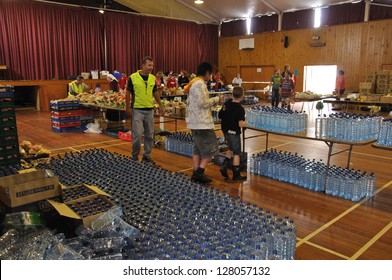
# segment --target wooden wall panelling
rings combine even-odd
[[[383,64],[392,64],[392,56],[392,19],[385,20],[318,28],[265,33],[248,36],[224,37],[219,38],[219,67],[224,68],[229,65],[238,67],[243,66],[272,65],[282,69],[285,64],[290,64],[292,72],[297,68],[299,72],[297,79],[297,90],[303,90],[303,70],[305,65],[337,65],[338,69],[344,69],[346,73],[346,89],[357,90],[360,82],[364,81],[365,76],[370,72],[381,70]],[[255,37],[255,49],[251,51],[238,50],[238,39]],[[309,47],[310,42],[326,42],[326,47]],[[283,39],[286,34],[289,39],[288,49],[283,47]],[[320,36],[320,40],[313,41],[311,36]]]
[[[226,83],[224,84],[231,84],[234,77],[236,77],[238,72],[237,70],[237,66],[226,66],[225,72],[224,75],[224,79]]]

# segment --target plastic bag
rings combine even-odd
[[[98,134],[103,132],[101,130],[99,124],[92,123],[88,123],[86,126],[87,130],[83,131],[86,133],[94,133]]]

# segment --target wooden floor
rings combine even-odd
[[[226,183],[221,177],[218,166],[211,164],[207,169],[206,173],[214,179],[212,187],[227,191],[231,195],[235,196],[239,195],[244,201],[256,204],[260,207],[276,212],[281,216],[289,216],[293,218],[298,227],[298,234],[296,259],[388,259],[392,259],[392,151],[380,150],[368,145],[361,147],[354,147],[350,167],[369,172],[375,172],[377,180],[377,191],[374,196],[356,203],[307,190],[302,188],[263,177],[248,174],[248,181],[241,183]],[[50,114],[46,112],[26,111],[17,111],[17,121],[19,133],[19,140],[28,140],[36,144],[42,144],[54,154],[60,154],[70,151],[77,151],[92,148],[104,148],[110,151],[130,155],[131,143],[100,134],[70,133],[56,133],[51,131],[50,122]],[[269,147],[295,152],[303,155],[307,158],[313,158],[326,160],[328,150],[325,143],[314,141],[271,135]],[[192,163],[190,158],[166,152],[163,148],[156,148],[153,152],[153,157],[159,165],[171,171],[180,172],[190,175],[192,171]],[[253,153],[263,150],[265,138],[253,138],[246,141],[246,152]],[[332,163],[341,166],[346,166],[347,153],[343,153],[332,158]],[[165,130],[174,130],[174,124],[165,124]],[[178,129],[185,129],[184,121],[179,121]],[[318,114],[313,111],[310,118],[312,126],[312,121]],[[337,150],[346,147],[337,145]]]

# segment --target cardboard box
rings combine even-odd
[[[381,78],[377,80],[377,85],[384,84],[391,84],[391,79],[381,79]]]
[[[361,94],[373,94],[374,93],[374,89],[360,89],[359,92]]]
[[[45,178],[45,170],[39,170],[30,172],[3,177],[0,178],[0,199],[7,207],[12,208],[29,204],[52,198],[59,197],[61,193],[61,188],[59,182],[58,177],[49,178]]]
[[[368,82],[362,82],[361,84],[360,82],[359,89],[370,89],[374,88],[374,83]]]
[[[391,73],[391,71],[387,70],[379,70],[381,71],[377,71],[376,73],[378,76],[381,75],[390,75]]]
[[[386,88],[378,88],[377,90],[377,94],[384,95],[388,94],[388,92],[389,94],[391,90]]]
[[[107,198],[111,196],[98,188],[93,186],[83,185],[83,187],[87,187],[88,189],[93,191],[95,194],[68,201],[62,203],[51,200],[48,201],[58,213],[61,216],[72,219],[76,221],[86,227],[90,227],[93,220],[111,208],[116,205]],[[86,208],[92,211],[87,213]],[[76,186],[79,188],[80,186]]]
[[[379,79],[383,79],[390,80],[391,79],[391,75],[388,73],[389,74],[378,75],[377,77],[377,81],[381,80]]]
[[[367,96],[367,101],[372,101],[376,102],[380,101],[380,96],[378,95],[371,95]]]
[[[363,94],[360,94],[359,97],[360,101],[367,101],[367,95]]]
[[[63,202],[66,202],[79,199],[82,198],[97,195],[111,196],[97,187],[95,186],[91,186],[86,184],[82,184],[73,186],[67,186],[60,184],[61,188],[61,197]]]
[[[383,96],[380,98],[380,102],[392,104],[392,96]]]
[[[392,84],[388,84],[384,83],[385,84],[379,84],[377,85],[377,89],[392,89]]]

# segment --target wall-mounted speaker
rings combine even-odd
[[[289,43],[288,38],[288,36],[284,36],[284,48],[288,48]]]

